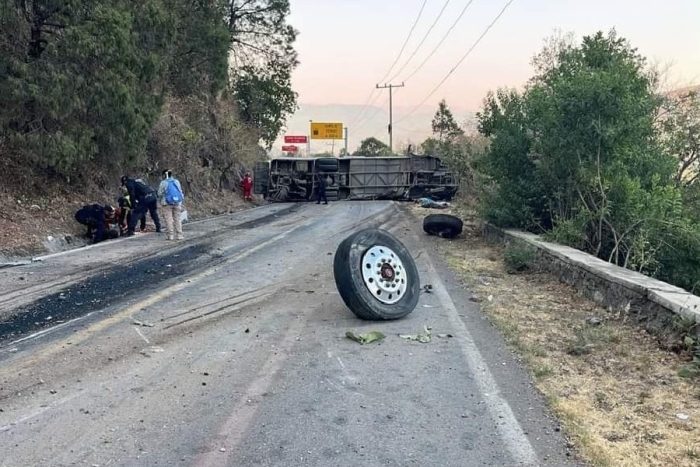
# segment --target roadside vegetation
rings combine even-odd
[[[688,365],[688,357],[659,348],[656,337],[627,321],[625,313],[610,313],[549,274],[521,267],[530,254],[527,250],[514,250],[488,243],[474,227],[478,222],[468,222],[464,237],[448,242],[438,241],[438,249],[471,292],[488,319],[501,333],[529,372],[533,382],[561,423],[575,455],[587,465],[598,467],[664,467],[668,466],[691,467],[700,465],[700,390],[695,379],[685,378],[680,375]],[[457,210],[454,214],[469,220],[469,211]]]
[[[263,157],[296,106],[296,95],[291,88],[291,74],[298,62],[293,46],[297,33],[286,21],[289,14],[289,0],[210,0],[191,2],[180,0],[149,0],[138,2],[91,0],[2,2],[0,13],[0,179],[4,206],[0,216],[12,228],[24,217],[23,206],[36,206],[29,218],[60,210],[63,217],[71,217],[64,207],[69,204],[113,201],[121,174],[128,173],[155,179],[164,168],[172,169],[185,183],[190,202],[203,202],[212,191],[236,189],[241,173]]]
[[[588,36],[577,45],[570,36],[555,36],[533,60],[535,73],[523,90],[501,89],[488,95],[477,117],[477,132],[466,136],[443,101],[432,124],[435,136],[422,143],[423,151],[443,155],[461,175],[483,218],[500,227],[524,229],[587,252],[607,261],[676,285],[692,292],[700,286],[700,195],[697,167],[700,156],[700,97],[696,90],[661,92],[661,74],[649,67],[644,57],[613,32]]]
[[[533,380],[560,417],[571,440],[586,461],[595,466],[669,465],[700,466],[700,446],[697,434],[700,364],[699,325],[679,319],[672,330],[673,341],[663,341],[627,320],[626,314],[607,311],[532,267],[534,252],[521,245],[493,246],[480,239],[475,227],[484,220],[503,228],[520,228],[584,251],[609,262],[696,292],[700,283],[700,205],[698,171],[700,152],[700,88],[664,89],[662,72],[649,65],[643,56],[613,30],[607,34],[599,32],[576,43],[572,36],[554,36],[532,60],[534,75],[522,89],[499,89],[487,95],[473,128],[459,125],[443,100],[433,120],[433,136],[421,144],[422,153],[440,155],[462,178],[462,195],[453,208],[475,232],[442,246],[450,264],[475,294],[489,319],[498,327],[532,373]]]

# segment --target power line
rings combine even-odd
[[[475,0],[470,0],[463,9],[460,14],[437,45],[419,66],[409,75],[403,80],[406,81],[412,77],[420,70],[435,53],[440,47],[444,42],[459,22],[466,12],[469,7],[473,2]]]
[[[402,66],[389,81],[393,81],[406,67],[421,48],[440,19],[445,11],[451,0],[446,0],[438,15],[435,19],[418,45]],[[379,108],[375,108],[374,112],[370,115],[363,118],[357,118],[352,121],[359,123],[358,129],[368,124],[380,109],[384,108],[387,102],[385,101]],[[450,28],[447,34],[442,39],[438,47],[442,44],[451,31],[464,14],[469,5],[474,1],[470,0],[457,19]],[[369,104],[369,106],[373,105],[379,97],[379,93]],[[424,61],[420,66],[421,66],[426,62]]]
[[[363,128],[366,124],[370,122],[375,115],[388,104],[389,99],[387,98],[379,107],[375,107],[373,112],[370,116],[366,118],[364,122],[363,122],[357,126],[356,126],[354,131],[356,132],[361,128]],[[398,93],[400,90],[395,91]],[[380,95],[382,94],[378,94],[378,96]]]
[[[434,21],[419,44],[403,65],[396,74],[389,79],[389,81],[393,81],[405,68],[420,49],[431,32],[443,14],[446,8],[449,4],[451,0],[446,0],[438,16]]]
[[[399,53],[387,72],[378,82],[382,82],[390,74],[394,67],[398,62],[406,47],[421,17],[425,7],[427,3],[427,0],[424,0],[419,12]],[[363,113],[369,102],[377,89],[375,87],[372,91],[368,97],[359,114],[347,125],[348,127],[352,124],[356,122]]]
[[[461,58],[457,63],[429,94],[416,106],[407,114],[395,122],[397,124],[411,115],[431,97],[446,81],[452,74],[470,54],[481,41],[492,27],[497,22],[514,0],[509,0],[496,17],[489,25],[477,40]]]
[[[417,17],[414,22],[410,31],[400,51],[395,60],[392,64],[390,68],[387,72],[382,78],[377,81],[383,82],[391,72],[396,64],[397,64],[407,45],[419,20],[421,17],[425,7],[427,3],[427,0],[424,0],[421,8]]]

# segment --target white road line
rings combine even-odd
[[[507,401],[502,397],[500,389],[472,337],[467,327],[461,319],[455,305],[435,268],[426,251],[425,261],[429,267],[429,281],[425,281],[432,284],[434,293],[446,311],[450,322],[456,330],[455,338],[459,343],[486,405],[493,419],[497,424],[497,429],[508,451],[519,465],[535,467],[539,465],[538,459],[533,447],[524,432]]]
[[[0,426],[0,432],[5,432],[20,424],[36,417],[71,400],[77,397],[79,393],[75,394],[43,407],[14,421],[7,425]]]
[[[145,337],[138,327],[134,327],[134,329],[145,342],[150,345],[150,341]]]

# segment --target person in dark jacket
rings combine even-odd
[[[315,204],[320,204],[320,203],[323,198],[324,204],[328,204],[328,201],[326,197],[326,193],[327,181],[325,176],[319,175],[318,177],[317,175],[318,183],[318,194],[317,203]]]
[[[104,206],[97,204],[85,205],[75,213],[75,220],[81,224],[87,226],[87,236],[93,239],[93,243],[95,244],[109,238],[115,238],[114,234],[108,227],[107,217],[115,212],[114,208],[110,206]]]
[[[124,196],[118,198],[118,204],[120,208],[120,213],[119,224],[124,227],[122,232],[119,234],[125,235],[129,223],[133,214],[133,208],[134,208],[127,191],[125,187],[122,187],[124,191]],[[140,227],[140,232],[145,232],[146,228],[146,216],[144,212],[139,219]]]
[[[157,210],[157,191],[148,185],[141,179],[137,179],[131,178],[125,175],[121,179],[121,184],[127,189],[130,199],[134,206],[128,226],[126,235],[131,236],[135,234],[135,227],[138,219],[148,211],[156,227],[156,232],[161,233],[161,225]]]

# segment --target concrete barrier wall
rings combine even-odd
[[[537,235],[515,230],[503,230],[487,223],[483,227],[483,234],[489,241],[502,243],[519,242],[535,247],[535,268],[550,272],[564,282],[576,288],[579,292],[612,311],[625,313],[639,321],[647,323],[653,328],[672,326],[679,315],[700,324],[700,298],[680,288],[644,275],[606,262],[588,254],[570,247],[544,241]]]

